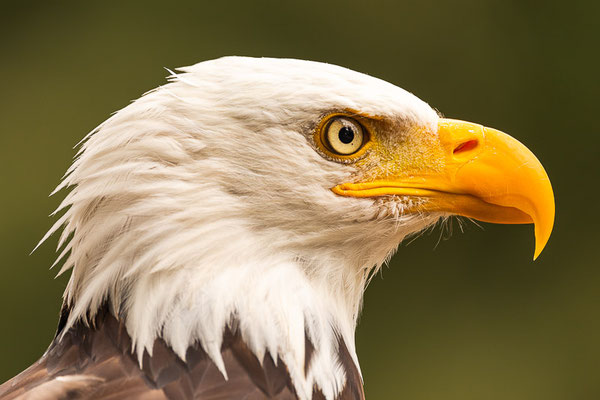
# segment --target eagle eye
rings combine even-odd
[[[361,125],[353,119],[346,117],[335,117],[330,120],[325,129],[324,141],[332,151],[340,155],[350,155],[356,153],[363,145],[365,136]]]

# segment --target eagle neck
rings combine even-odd
[[[300,398],[310,399],[316,387],[328,399],[333,399],[344,390],[350,375],[360,376],[354,341],[354,331],[364,283],[362,277],[350,285],[348,278],[331,280],[331,276],[315,272],[332,269],[321,268],[313,264],[308,265],[305,259],[282,253],[274,257],[263,254],[243,260],[237,259],[213,269],[215,273],[198,273],[198,269],[189,268],[143,276],[132,289],[126,307],[120,310],[141,364],[145,352],[151,355],[154,341],[158,338],[163,340],[183,361],[190,346],[200,345],[226,378],[228,373],[221,354],[225,331],[235,331],[258,359],[262,361],[268,356],[274,360],[281,360],[286,365],[296,392]],[[350,363],[354,371],[348,373]]]

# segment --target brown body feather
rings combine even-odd
[[[276,364],[268,353],[261,364],[235,331],[226,330],[221,351],[228,375],[227,381],[200,346],[189,347],[185,363],[161,339],[155,340],[152,358],[145,352],[141,369],[135,355],[131,353],[132,343],[123,324],[105,310],[98,315],[91,327],[80,323],[66,332],[60,341],[57,337],[42,358],[20,374],[0,386],[0,400],[14,400],[95,399],[104,400],[128,399],[169,400],[224,400],[229,399],[260,400],[267,399],[292,400],[297,398],[285,364],[279,358]],[[347,381],[345,387],[335,400],[355,400],[364,399],[361,378],[344,342],[339,340],[339,359],[346,371]],[[310,358],[313,348],[312,344],[307,340],[306,354],[307,358],[306,368],[310,368]],[[312,399],[319,400],[324,399],[323,394],[315,387]]]

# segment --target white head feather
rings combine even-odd
[[[74,187],[58,209],[68,209],[47,235],[64,226],[58,247],[66,245],[61,258],[69,254],[60,272],[73,269],[64,300],[72,308],[67,327],[81,319],[91,318],[106,300],[124,321],[140,359],[145,350],[151,353],[154,340],[160,335],[183,359],[188,346],[199,342],[226,376],[220,352],[223,330],[235,317],[242,336],[260,360],[267,352],[286,363],[300,398],[310,398],[314,384],[330,399],[343,388],[346,379],[337,359],[336,335],[342,336],[356,362],[353,334],[369,274],[389,257],[403,238],[433,223],[439,216],[402,215],[402,199],[380,201],[337,196],[329,189],[358,173],[353,164],[344,164],[324,158],[313,144],[312,133],[320,118],[331,111],[353,109],[436,131],[437,115],[428,105],[406,91],[381,80],[333,65],[297,60],[226,57],[185,68],[170,77],[170,83],[153,90],[112,116],[86,137],[76,159],[59,188]],[[316,348],[309,375],[304,377],[304,345],[305,331]]]

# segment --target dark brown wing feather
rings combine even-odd
[[[262,365],[238,335],[230,330],[225,331],[222,354],[228,376],[227,381],[206,354],[199,346],[190,347],[187,352],[187,362],[182,361],[160,338],[154,344],[152,357],[145,353],[141,369],[136,358],[131,352],[131,339],[122,324],[105,309],[96,318],[92,328],[80,323],[68,331],[60,341],[56,339],[41,359],[17,376],[0,386],[0,400],[92,399],[105,400],[129,399],[160,400],[262,400],[266,399],[289,400],[297,399],[285,364],[279,358],[276,364],[270,356],[266,355]],[[340,359],[346,370],[348,379],[345,387],[338,397],[339,400],[355,400],[364,399],[361,379],[344,342],[340,341]],[[314,348],[307,339],[307,357],[309,360]],[[312,398],[320,400],[325,398],[316,388]]]

